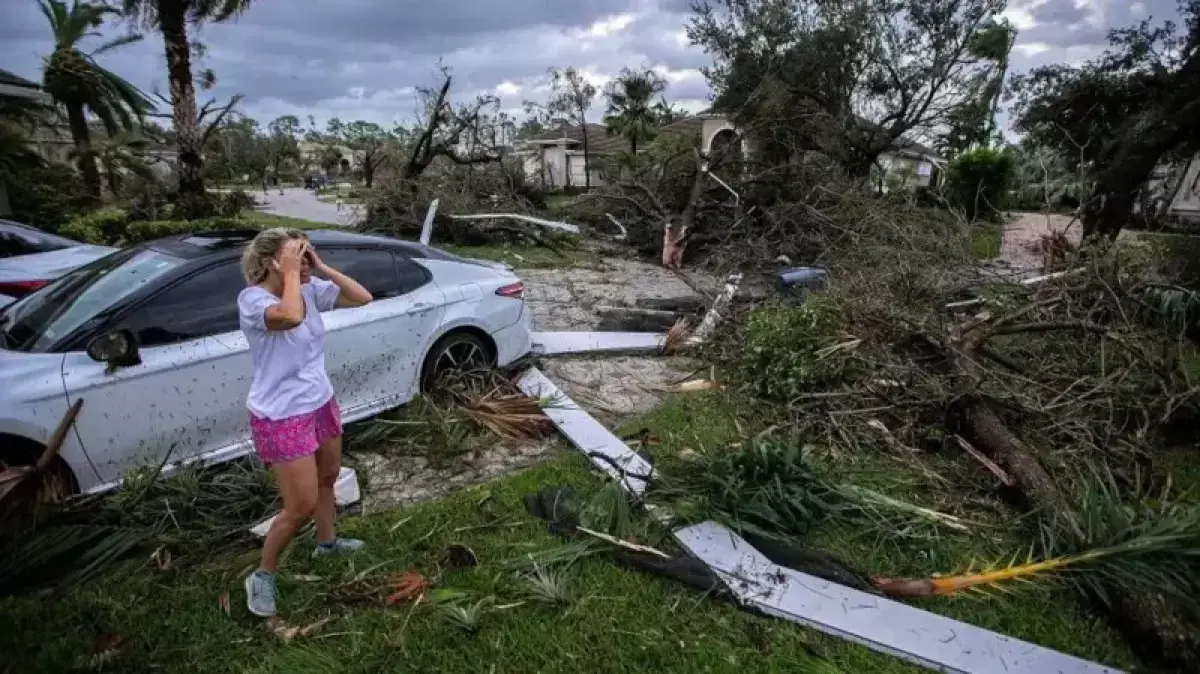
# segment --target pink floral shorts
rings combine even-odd
[[[281,463],[313,455],[324,441],[342,435],[340,411],[335,398],[331,398],[326,404],[311,412],[277,420],[262,418],[250,413],[251,434],[260,460],[265,464]]]

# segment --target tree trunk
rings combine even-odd
[[[1045,517],[1058,518],[1066,522],[1079,541],[1084,541],[1078,517],[1057,484],[1031,453],[984,401],[969,395],[956,401],[953,410],[960,433],[971,439],[972,444],[998,463],[1015,481],[1029,508],[1041,512]],[[1115,596],[1111,605],[1107,607],[1110,619],[1124,634],[1134,651],[1147,661],[1190,672],[1200,671],[1200,634],[1189,628],[1190,620],[1182,610],[1161,594],[1142,591]]]
[[[90,200],[94,203],[99,203],[102,198],[102,190],[101,179],[97,166],[96,160],[90,145],[90,130],[88,126],[83,104],[73,103],[67,106],[68,120],[77,156],[77,162]]]
[[[590,176],[590,166],[589,141],[586,117],[581,115],[582,124],[581,125],[582,130],[583,152],[583,161],[585,177],[585,189],[589,192],[591,187]]]
[[[373,184],[375,169],[374,165],[369,157],[364,157],[363,168],[363,181],[366,188],[370,189]]]
[[[203,159],[194,86],[190,64],[190,53],[183,2],[158,2],[159,21],[164,43],[168,69],[168,76],[172,100],[173,124],[177,140],[179,180],[179,204],[187,217],[202,217],[211,214],[211,204],[205,189],[203,177]]]
[[[705,169],[703,158],[697,152],[696,157],[697,167],[689,193],[688,200],[678,220],[668,217],[664,225],[663,253],[662,260],[663,266],[669,269],[681,269],[683,261],[683,257],[686,251],[687,239],[693,227],[701,198],[704,192],[707,173]]]

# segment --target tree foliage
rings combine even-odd
[[[395,130],[386,129],[378,124],[361,120],[345,122],[336,117],[328,121],[327,134],[351,150],[354,154],[362,174],[365,186],[369,188],[373,185],[375,176],[380,168],[390,161],[399,138]]]
[[[878,156],[904,134],[932,134],[952,123],[964,104],[977,100],[989,82],[995,82],[994,51],[982,48],[994,42],[997,16],[1005,8],[1005,0],[857,0],[835,3],[818,0],[714,0],[700,3],[688,28],[689,39],[712,55],[715,64],[704,72],[716,95],[713,109],[732,114],[740,127],[753,133],[761,160],[777,164],[802,152],[817,151],[835,160],[852,176],[866,177]]]
[[[1009,189],[1012,183],[1015,165],[1013,157],[1008,151],[981,147],[961,154],[948,164],[944,189],[948,200],[952,206],[963,210],[970,219],[997,219],[1007,202]]]
[[[661,122],[661,113],[651,101],[666,89],[666,80],[649,68],[637,71],[625,68],[618,76],[607,84],[604,91],[608,104],[604,123],[609,134],[622,136],[629,141],[631,153],[637,154],[638,146],[653,139]]]
[[[1083,207],[1084,235],[1115,236],[1129,220],[1138,198],[1159,162],[1191,158],[1200,147],[1200,0],[1184,0],[1179,7],[1187,25],[1183,31],[1171,20],[1156,24],[1147,19],[1132,27],[1114,30],[1109,33],[1109,48],[1102,55],[1079,66],[1057,64],[1040,68],[1014,79],[1014,127],[1038,144],[1057,149],[1072,169],[1082,169],[1090,174],[1095,184]]]
[[[110,136],[121,130],[132,130],[144,115],[154,107],[150,100],[135,86],[97,63],[96,56],[140,40],[139,35],[125,35],[108,41],[89,53],[81,52],[80,43],[87,38],[100,36],[96,30],[115,10],[109,7],[73,0],[70,6],[61,0],[39,0],[39,6],[49,25],[54,39],[54,50],[45,60],[43,85],[46,92],[65,110],[75,147],[75,154],[88,194],[93,201],[99,202],[102,196],[100,174],[97,167],[95,150],[91,144],[91,131],[87,117],[88,112],[102,124]]]
[[[597,94],[597,88],[588,81],[581,72],[572,67],[562,69],[550,69],[551,96],[546,107],[550,114],[570,126],[581,127],[584,159],[585,188],[591,189],[591,174],[589,162],[589,136],[587,124],[587,115]]]
[[[125,15],[133,22],[161,33],[164,45],[172,109],[172,117],[179,162],[179,207],[182,214],[199,217],[213,214],[216,206],[205,190],[203,148],[205,141],[195,90],[192,68],[192,43],[188,36],[188,26],[195,28],[206,23],[227,21],[247,10],[253,0],[121,0]],[[206,77],[201,82],[212,82],[212,77]]]

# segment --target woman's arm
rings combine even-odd
[[[290,330],[300,325],[305,319],[305,305],[301,291],[302,285],[300,275],[302,257],[305,249],[305,242],[301,240],[294,240],[286,242],[277,259],[272,262],[281,273],[283,280],[283,290],[280,302],[267,308],[264,315],[266,327],[270,330]]]
[[[372,301],[373,297],[362,285],[350,277],[323,263],[313,247],[309,246],[308,251],[315,269],[324,275],[339,288],[339,292],[336,303],[339,308],[363,306]]]

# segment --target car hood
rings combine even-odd
[[[91,245],[81,245],[55,251],[13,257],[0,260],[0,281],[34,280],[38,279],[53,280],[70,271],[116,251],[116,248]]]

